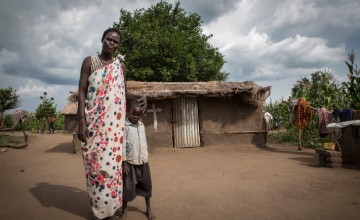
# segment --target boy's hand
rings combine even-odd
[[[129,175],[129,167],[128,167],[126,162],[124,162],[126,161],[122,162],[122,167],[123,175],[124,177],[128,175]]]

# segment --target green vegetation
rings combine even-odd
[[[35,128],[36,131],[40,131],[41,125],[42,127],[41,121],[39,121],[36,117],[35,113],[30,113],[28,118],[25,124],[25,130],[29,130],[28,131],[32,130],[32,128]],[[54,116],[56,120],[55,123],[55,130],[62,130],[64,129],[65,119],[64,115],[60,114],[60,112],[55,112]],[[16,125],[16,130],[19,129],[21,129],[17,126]],[[46,128],[45,131],[47,128],[46,126]]]
[[[350,53],[346,62],[349,70],[348,81],[341,83],[343,84],[338,83],[332,73],[327,70],[323,71],[318,71],[312,74],[310,80],[306,77],[296,82],[292,89],[292,93],[287,102],[288,102],[294,99],[304,97],[314,108],[323,107],[330,110],[350,108],[360,109],[360,77],[359,70],[355,62],[355,54]],[[271,101],[265,108],[265,110],[271,113],[275,118],[282,118],[282,130],[268,133],[268,143],[284,143],[297,144],[298,132],[297,128],[292,123],[291,113],[287,103],[281,101],[273,103]],[[314,148],[322,146],[324,142],[330,142],[330,137],[319,137],[317,127],[319,123],[314,110],[312,123],[305,129],[302,138],[302,146]]]
[[[311,103],[312,107],[324,107],[328,109],[335,109],[344,108],[348,107],[348,103],[339,83],[335,79],[335,78],[330,71],[327,70],[323,71],[318,71],[312,74],[311,75],[311,79],[306,78],[306,77],[296,83],[292,89],[291,99],[304,97],[307,101]]]
[[[42,101],[38,107],[37,108],[35,114],[35,118],[37,119],[38,123],[38,127],[36,127],[42,131],[40,132],[44,132],[47,129],[48,123],[50,116],[55,116],[56,110],[56,106],[54,102],[54,98],[53,97],[49,98],[47,96],[47,92],[44,92],[42,97],[41,95],[40,98]]]
[[[355,63],[355,55],[353,52],[348,55],[348,61],[346,61],[346,64],[349,70],[348,77],[348,81],[343,83],[343,87],[342,89],[347,98],[348,104],[349,102],[349,107],[351,107],[355,109],[360,109],[360,71]]]
[[[65,121],[64,115],[61,115],[60,112],[56,112],[56,106],[53,98],[48,98],[45,91],[43,95],[39,98],[43,101],[37,108],[35,112],[30,112],[28,117],[24,124],[24,130],[30,131],[34,129],[37,131],[44,132],[47,128],[48,120],[51,115],[55,116],[56,121],[55,124],[55,130],[63,130]],[[6,110],[10,110],[19,106],[19,101],[18,97],[13,89],[9,87],[10,88],[0,89],[0,103],[1,115],[1,122],[3,128],[10,128],[14,125],[13,118],[11,114],[3,114]],[[22,131],[19,122],[13,129],[15,131]]]
[[[161,1],[147,9],[142,9],[136,10],[132,13],[125,10],[120,10],[120,15],[119,22],[112,25],[122,31],[121,44],[118,52],[124,55],[131,54],[131,56],[125,58],[127,66],[129,70],[127,74],[128,79],[143,81],[182,82],[225,80],[229,74],[220,70],[225,62],[224,57],[218,50],[207,42],[213,35],[203,35],[201,25],[201,17],[195,13],[189,13],[180,7],[180,2],[173,4]]]
[[[24,124],[25,128],[23,129],[27,131],[32,131],[33,127],[35,130],[36,131],[41,131],[41,127],[43,126],[39,120],[36,117],[35,113],[31,112],[28,117]],[[64,115],[60,114],[60,112],[55,112],[55,120],[56,118],[55,126],[55,130],[62,130],[64,129],[65,119]],[[4,123],[7,128],[9,128],[13,126],[13,120],[11,115],[7,114],[6,116],[5,114],[5,123]],[[21,131],[21,129],[20,124],[18,124],[14,127],[14,131]],[[46,128],[45,131],[47,128],[46,126]]]
[[[0,145],[5,145],[10,143],[13,144],[19,144],[24,142],[24,137],[22,136],[13,136],[5,134],[0,134]]]
[[[0,88],[0,128],[3,128],[5,119],[4,114],[7,111],[15,108],[19,106],[20,102],[19,97],[20,96],[16,95],[16,91],[14,90],[10,87],[6,88]]]

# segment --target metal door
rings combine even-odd
[[[174,140],[174,147],[197,147],[201,146],[200,141],[199,122],[198,109],[198,105],[197,98],[189,97],[180,97],[174,99],[173,104],[173,116],[174,124],[173,122]]]

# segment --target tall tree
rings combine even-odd
[[[37,108],[35,112],[35,116],[38,121],[39,121],[41,128],[42,132],[43,131],[46,129],[47,125],[47,120],[48,120],[50,116],[55,116],[56,110],[56,106],[54,102],[54,98],[53,97],[49,98],[47,96],[47,92],[44,92],[42,97],[41,95],[40,98],[42,101]]]
[[[121,10],[120,15],[119,22],[112,25],[121,31],[121,45],[117,53],[126,55],[126,62],[129,70],[127,75],[129,79],[144,81],[177,81],[181,82],[186,81],[200,81],[223,80],[227,79],[228,73],[221,70],[225,62],[224,57],[218,50],[207,42],[213,35],[203,35],[201,25],[202,21],[200,16],[195,13],[189,13],[180,7],[180,2],[175,3],[175,5],[162,1],[146,9],[139,9],[132,12]]]
[[[4,119],[4,112],[8,110],[10,110],[16,108],[20,105],[20,100],[18,95],[16,95],[16,90],[14,90],[10,87],[6,88],[0,88],[0,127],[3,127]]]

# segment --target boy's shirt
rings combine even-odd
[[[123,161],[126,161],[131,164],[136,165],[140,165],[144,164],[148,162],[148,154],[146,136],[145,131],[145,127],[143,123],[139,121],[137,126],[136,124],[131,123],[126,117],[125,126],[125,136],[126,144],[124,148],[123,149]]]

